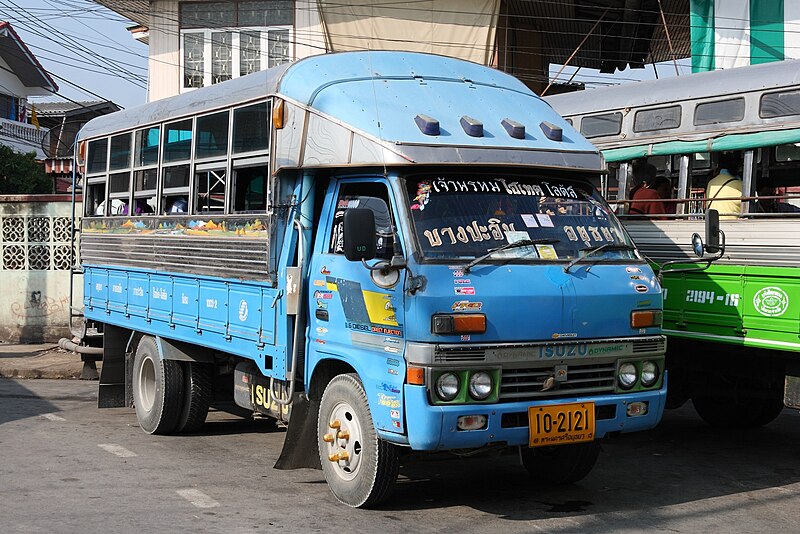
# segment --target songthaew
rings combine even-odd
[[[584,478],[595,464],[603,437],[653,428],[661,418],[666,392],[660,284],[597,189],[605,169],[598,151],[521,82],[494,69],[441,56],[395,52],[357,52],[317,56],[93,120],[83,128],[78,143],[85,149],[85,215],[81,226],[82,302],[89,333],[102,332],[102,338],[84,337],[84,345],[103,346],[100,406],[134,405],[141,428],[151,434],[189,432],[203,424],[210,405],[226,409],[231,405],[289,423],[279,467],[320,466],[335,498],[352,507],[375,505],[389,497],[403,453],[501,449],[516,453],[532,477],[551,483],[570,483]],[[109,197],[130,203],[144,198],[156,208],[149,214],[119,214],[95,209]],[[167,209],[173,196],[187,198],[185,213]]]

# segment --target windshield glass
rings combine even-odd
[[[485,261],[519,259],[539,261],[569,260],[586,255],[589,248],[610,245],[592,255],[594,260],[638,259],[631,242],[606,203],[588,182],[542,176],[484,174],[478,175],[450,174],[409,176],[406,180],[414,230],[425,259],[474,259],[505,245],[529,239],[531,243],[498,251],[490,255]]]

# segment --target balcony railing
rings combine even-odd
[[[43,140],[47,132],[45,128],[39,129],[32,125],[0,118],[0,143],[11,147],[20,152],[36,152],[37,158],[41,159],[46,156],[42,148]]]

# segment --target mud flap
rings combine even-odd
[[[794,376],[786,376],[784,396],[784,405],[790,408],[800,409],[800,377]]]
[[[317,441],[317,418],[319,410],[319,401],[309,400],[305,393],[295,393],[292,400],[291,414],[284,442],[283,448],[274,468],[282,470],[305,468],[321,469]]]

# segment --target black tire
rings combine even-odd
[[[318,418],[318,448],[323,472],[331,492],[342,503],[352,507],[369,507],[384,501],[391,495],[399,470],[399,456],[397,447],[378,438],[372,420],[366,394],[362,385],[355,374],[337,375],[327,386],[322,396]],[[348,458],[344,460],[331,460],[330,455],[348,453]],[[349,438],[339,438],[339,431],[349,433]],[[336,419],[341,425],[338,429],[330,426]],[[326,434],[333,435],[333,440],[328,442],[324,440]]]
[[[154,337],[144,336],[138,344],[135,356],[132,380],[134,404],[140,426],[147,434],[166,434],[174,431],[180,415],[183,402],[183,370],[177,361],[165,360],[160,357]]]
[[[521,448],[521,458],[524,467],[536,482],[549,485],[559,485],[575,483],[586,477],[592,470],[599,456],[601,446],[596,442],[550,447]]]
[[[774,390],[769,392],[770,397],[764,400],[762,408],[757,417],[755,418],[754,423],[757,426],[763,426],[768,424],[775,420],[782,412],[784,407],[784,393],[783,388],[777,388]]]
[[[205,422],[208,413],[212,392],[212,367],[208,364],[193,362],[181,362],[183,368],[184,382],[184,395],[181,413],[174,431],[184,433],[195,432],[201,428]]]
[[[742,396],[734,395],[706,396],[696,395],[691,399],[695,409],[699,416],[710,426],[722,428],[727,427],[753,427],[766,423],[758,423],[765,406],[765,400],[756,398],[746,398]]]

